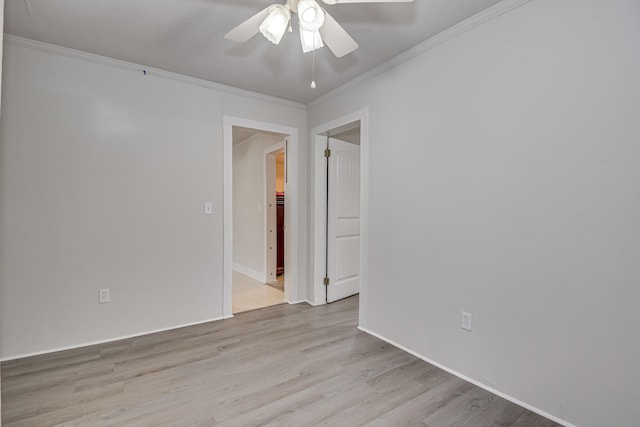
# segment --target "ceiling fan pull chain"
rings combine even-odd
[[[315,37],[313,42],[314,48],[312,51],[312,81],[310,86],[313,90],[314,89],[316,88],[315,75]]]

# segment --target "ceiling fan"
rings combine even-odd
[[[302,44],[303,52],[308,52],[319,48],[326,44],[337,57],[341,57],[357,49],[358,45],[355,41],[332,16],[327,13],[315,0],[286,0],[285,4],[273,4],[248,19],[226,34],[225,39],[244,43],[260,31],[268,40],[275,44],[279,43],[287,29],[291,32],[291,13],[297,13],[299,18],[300,39]],[[384,3],[411,2],[415,0],[322,0],[325,4],[358,3]]]

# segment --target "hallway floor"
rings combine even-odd
[[[280,304],[284,302],[284,297],[283,286],[274,286],[262,283],[250,277],[233,270],[232,285],[233,292],[232,297],[233,304],[231,309],[234,314],[259,308]],[[280,276],[284,280],[283,276]]]

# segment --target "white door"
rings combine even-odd
[[[330,138],[329,143],[330,155],[328,159],[327,264],[327,270],[329,281],[327,289],[327,301],[332,302],[358,293],[360,281],[360,146]]]

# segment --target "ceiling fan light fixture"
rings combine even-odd
[[[301,17],[302,19],[305,23],[311,23],[315,21],[317,16],[316,9],[312,7],[306,9]]]
[[[281,5],[275,5],[270,8],[270,12],[259,27],[260,32],[270,41],[275,44],[278,44],[289,26],[290,14],[288,7]]]
[[[315,0],[299,0],[297,10],[299,17],[299,26],[309,31],[316,31],[323,25],[325,16],[322,9]]]
[[[306,30],[302,27],[300,27],[300,36],[303,52],[306,53],[314,50],[324,46],[321,35],[320,35],[319,31],[312,31]]]

